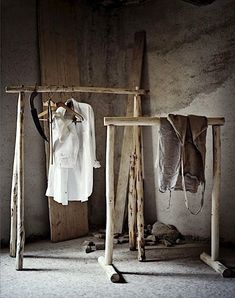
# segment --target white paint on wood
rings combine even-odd
[[[106,155],[106,230],[105,253],[105,265],[112,265],[113,249],[113,245],[114,223],[115,219],[114,210],[114,159],[115,137],[115,127],[113,126],[108,126],[107,128],[107,132]]]

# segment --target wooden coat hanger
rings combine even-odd
[[[50,104],[51,110],[55,111],[57,108],[62,107],[66,110],[67,113],[75,117],[80,122],[84,121],[84,116],[79,113],[75,112],[72,108],[68,107],[65,103],[61,102],[55,102],[51,100],[50,99]],[[46,115],[48,115],[48,109],[38,114],[38,117],[40,120],[44,120],[46,119],[41,119],[39,118],[43,118]],[[43,106],[48,107],[49,101],[47,101],[43,103]]]

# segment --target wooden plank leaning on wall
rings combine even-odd
[[[114,233],[122,233],[124,214],[126,203],[127,192],[129,175],[130,171],[130,163],[131,161],[130,156],[133,150],[133,127],[125,127],[124,130],[123,139],[119,172],[118,176],[116,196],[115,207],[115,222]],[[142,69],[144,48],[146,35],[144,31],[138,32],[135,35],[133,50],[132,64],[129,79],[129,87],[134,89],[135,87],[140,88]],[[133,95],[128,95],[127,105],[126,116],[133,116],[134,108],[134,99]],[[135,197],[131,197],[132,195],[135,196],[134,192],[129,191],[129,199],[132,203],[135,201]],[[131,223],[132,228],[135,221],[134,215],[135,211],[132,213],[133,217]],[[135,183],[132,179],[130,183]],[[132,232],[135,229],[131,228]],[[132,175],[131,178],[135,178]]]
[[[58,1],[48,0],[39,1],[38,12],[39,43],[40,51],[41,83],[45,85],[65,85],[70,86],[75,85],[80,85],[79,65],[77,43],[77,34],[75,26],[76,19],[74,14],[75,10],[71,1],[61,0]],[[87,202],[69,202],[69,206],[63,206],[54,201],[53,198],[48,198],[51,238],[53,242],[66,240],[78,237],[87,234],[88,230],[88,213]],[[72,93],[60,94],[56,93],[55,101],[64,101],[73,95]],[[49,149],[50,148],[46,148],[47,164],[48,166]],[[48,100],[48,95],[43,95],[43,101]]]

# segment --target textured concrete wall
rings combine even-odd
[[[235,104],[234,100],[235,92],[234,76],[235,60],[234,52],[235,48],[235,0],[215,1],[211,6],[199,7],[180,1],[160,0],[158,1],[150,1],[137,7],[124,8],[117,10],[110,15],[112,35],[111,45],[113,46],[112,59],[122,63],[120,56],[126,56],[126,62],[122,65],[129,65],[131,51],[125,51],[131,48],[134,32],[140,30],[145,30],[147,34],[147,40],[143,86],[151,90],[150,97],[143,101],[143,110],[146,115],[166,115],[167,113],[194,114],[210,116],[225,116],[226,124],[222,129],[222,182],[221,205],[221,236],[227,241],[235,241],[235,218],[234,214],[235,204],[233,196],[235,189],[233,178],[235,173],[234,140],[235,135],[234,112]],[[211,129],[208,130],[208,138],[206,172],[207,178],[204,208],[198,216],[190,215],[185,206],[183,192],[172,192],[171,208],[167,210],[169,194],[162,194],[158,192],[157,173],[155,166],[157,151],[157,129],[144,128],[145,156],[145,216],[146,222],[152,222],[157,219],[166,223],[176,225],[182,233],[206,237],[210,236],[210,212],[212,180],[212,166]],[[116,73],[114,62],[112,75],[115,83],[120,76],[120,86],[129,71],[123,67],[122,72]],[[190,206],[193,210],[197,209],[200,203],[200,195],[189,195]],[[120,111],[119,104],[117,101],[114,105],[114,111]]]
[[[235,204],[233,196],[235,186],[232,179],[235,174],[235,162],[233,141],[235,129],[233,112],[235,107],[234,98],[235,93],[234,74],[235,21],[233,15],[235,0],[216,1],[211,6],[197,7],[182,1],[159,0],[148,2],[139,6],[134,6],[108,11],[100,10],[94,11],[79,2],[77,6],[77,26],[81,76],[81,85],[126,86],[128,81],[134,35],[136,31],[145,30],[147,34],[146,52],[143,75],[143,87],[151,89],[151,95],[142,101],[145,115],[165,115],[169,112],[187,114],[191,113],[209,116],[225,116],[226,124],[222,129],[222,183],[221,206],[221,236],[227,241],[235,241],[235,218],[234,214]],[[157,128],[144,128],[145,156],[145,218],[147,223],[153,222],[157,219],[167,223],[176,225],[182,233],[187,234],[208,237],[210,232],[210,212],[212,177],[211,129],[208,130],[207,163],[206,168],[207,180],[204,210],[197,216],[190,215],[184,204],[183,194],[179,191],[172,194],[171,208],[167,210],[169,194],[159,194],[157,183],[157,172],[155,168],[157,149]],[[12,0],[3,2],[3,36],[4,42],[2,51],[3,59],[3,86],[14,83],[34,83],[39,79],[35,5],[33,1],[24,1],[20,4]],[[26,137],[28,141],[26,149],[27,155],[26,182],[26,229],[29,234],[45,234],[48,230],[47,204],[44,198],[45,185],[44,156],[42,142],[35,131],[27,111],[27,126]],[[90,221],[92,225],[101,225],[105,223],[105,186],[104,182],[105,160],[105,145],[106,131],[103,125],[103,116],[124,115],[126,99],[124,96],[96,95],[82,95],[81,100],[90,103],[93,107],[96,115],[97,155],[102,164],[102,169],[95,170],[94,192],[90,201]],[[9,202],[15,132],[15,122],[16,100],[14,96],[2,93],[1,122],[2,135],[1,142],[1,189],[2,193],[1,200],[2,238],[7,239],[9,232]],[[119,128],[117,145],[116,172],[117,174],[120,155],[120,140],[123,134]],[[200,200],[199,195],[189,198],[192,208],[197,208]]]
[[[0,181],[1,197],[1,215],[1,239],[5,242],[9,240],[10,217],[10,196],[15,137],[17,99],[17,95],[6,94],[4,91],[4,86],[15,84],[34,84],[39,81],[39,69],[37,44],[36,9],[35,2],[29,0],[21,1],[11,0],[1,1],[2,16],[1,20],[2,28],[1,59],[2,57],[1,74],[1,140],[1,164],[0,171],[1,177]],[[25,168],[25,221],[26,237],[36,235],[44,235],[49,232],[48,213],[47,201],[44,195],[46,183],[45,178],[45,168],[43,142],[37,133],[31,119],[28,101],[26,101],[25,138],[25,155],[26,159]]]

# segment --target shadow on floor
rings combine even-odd
[[[62,260],[66,260],[83,261],[87,259],[88,258],[82,257],[78,257],[62,256],[55,256],[47,255],[49,256],[41,255],[24,255],[24,258],[28,258],[45,259],[49,259]],[[91,257],[89,255],[89,260],[93,261],[97,261],[97,256]]]
[[[177,278],[175,277],[188,278],[195,279],[195,277],[201,278],[214,279],[218,276],[217,275],[213,273],[178,273],[180,272],[172,273],[165,273],[147,272],[127,272],[121,271],[120,273],[123,275],[132,275],[143,276],[147,276],[170,277]]]
[[[21,270],[19,271],[32,271],[37,272],[41,272],[45,271],[43,272],[54,271],[58,271],[61,269],[51,268],[24,268]]]

